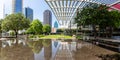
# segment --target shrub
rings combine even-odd
[[[13,32],[12,30],[10,33],[10,36],[14,36],[15,34],[14,30]]]

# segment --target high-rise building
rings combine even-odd
[[[0,19],[4,19],[5,15],[4,17],[5,13],[5,8],[4,4],[2,4],[0,5],[1,9],[0,14]]]
[[[44,19],[43,24],[49,24],[52,28],[52,14],[50,10],[45,10],[44,13],[44,18],[43,16]]]
[[[12,13],[22,13],[23,4],[23,0],[12,0]]]
[[[30,19],[31,22],[33,19],[33,9],[32,9],[28,7],[27,6],[24,10],[24,14],[26,18]]]
[[[56,20],[54,23],[54,28],[58,28],[58,24]]]

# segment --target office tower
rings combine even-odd
[[[43,46],[44,45],[44,47],[44,56],[45,60],[51,60],[52,54],[52,41],[50,40],[46,40],[44,43]],[[48,46],[45,46],[44,44],[47,43],[48,44]],[[48,43],[46,42],[48,42],[50,43]]]
[[[1,9],[0,14],[0,19],[4,19],[5,15],[4,17],[5,13],[5,8],[4,4],[2,4],[0,5]]]
[[[43,16],[44,19],[43,24],[49,24],[52,28],[52,14],[50,10],[45,10],[44,13],[44,18]]]
[[[23,4],[23,0],[12,0],[12,13],[22,13]]]
[[[58,28],[58,24],[56,20],[54,23],[54,28]]]
[[[33,9],[32,9],[28,7],[27,6],[24,10],[24,14],[26,18],[30,19],[31,23],[33,19]]]

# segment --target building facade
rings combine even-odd
[[[112,4],[108,7],[111,7],[108,9],[109,11],[116,10],[120,11],[120,2],[115,2],[117,3]]]
[[[5,15],[4,17],[5,13],[5,11],[4,7],[5,9],[4,4],[2,4],[0,5],[1,9],[0,14],[0,19],[4,19]]]
[[[44,18],[43,24],[47,24],[51,26],[52,28],[52,14],[50,10],[45,10],[44,13],[43,19]]]
[[[58,24],[56,20],[54,23],[54,28],[58,28]]]
[[[12,0],[12,13],[22,13],[23,5],[23,0]]]
[[[33,9],[32,9],[28,7],[24,8],[24,13],[25,17],[29,19],[31,21],[33,21]]]

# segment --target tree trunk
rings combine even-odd
[[[2,32],[0,32],[0,38],[2,38]]]
[[[105,29],[106,34],[106,38],[108,38],[108,33],[109,27],[106,27],[106,31]]]
[[[97,25],[92,25],[93,27],[93,32],[95,39],[97,35],[96,26]]]
[[[110,25],[109,30],[108,37],[111,38],[112,36],[112,27]]]
[[[18,35],[17,37],[18,34],[18,31],[16,29],[15,31],[15,35],[17,39]]]
[[[18,38],[16,38],[16,42],[15,44],[17,47],[18,43]]]
[[[109,25],[106,29],[106,37],[111,38],[112,36],[112,27],[110,26]]]

